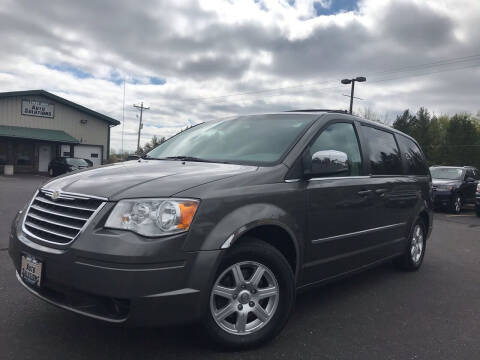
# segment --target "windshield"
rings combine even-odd
[[[435,167],[434,168],[430,168],[430,170],[432,178],[437,179],[441,179],[458,180],[462,179],[463,171],[463,169],[459,168],[436,167]]]
[[[88,164],[84,159],[78,158],[66,158],[66,162],[68,165],[77,166],[88,166]]]
[[[213,121],[196,126],[173,137],[148,153],[147,157],[156,158],[181,157],[194,157],[198,160],[261,165],[273,164],[279,161],[317,116],[313,115],[293,115],[282,114],[274,115],[245,116],[227,120]]]

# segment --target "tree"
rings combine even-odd
[[[146,154],[155,148],[159,145],[166,141],[166,138],[164,137],[160,137],[160,138],[155,135],[154,135],[150,141],[146,143],[143,147],[141,147],[139,151],[137,150],[136,154],[142,156]]]
[[[398,115],[396,119],[393,124],[393,127],[398,130],[403,132],[409,135],[411,135],[411,131],[412,123],[415,117],[411,115],[409,109],[408,109],[404,111],[402,115]]]

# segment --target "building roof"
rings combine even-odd
[[[53,94],[44,90],[29,90],[25,91],[21,91],[7,92],[0,93],[0,98],[22,96],[43,96],[47,98],[62,104],[72,107],[79,111],[83,112],[94,117],[102,120],[113,126],[119,125],[120,121],[85,107]]]
[[[12,126],[8,126],[0,125],[0,137],[12,137],[26,139],[42,140],[47,141],[66,143],[79,143],[79,140],[78,140],[67,133],[63,131],[46,129],[32,128]]]

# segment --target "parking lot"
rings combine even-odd
[[[220,352],[211,346],[196,326],[155,329],[135,329],[112,325],[79,316],[53,307],[32,296],[18,283],[7,251],[10,223],[15,213],[32,196],[34,189],[46,179],[38,176],[26,176],[9,178],[0,176],[0,359],[207,359],[476,359],[480,350],[480,220],[470,208],[458,215],[442,213],[435,214],[434,228],[422,269],[415,273],[400,273],[388,264],[330,285],[321,287],[298,296],[296,309],[286,328],[276,340],[260,349],[237,353]]]

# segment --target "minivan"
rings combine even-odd
[[[173,136],[140,159],[82,170],[53,179],[39,188],[29,203],[16,216],[11,231],[9,253],[15,265],[17,278],[31,293],[58,307],[107,322],[137,326],[153,326],[199,322],[216,343],[231,348],[247,348],[269,341],[284,328],[293,308],[297,292],[341,278],[390,260],[400,269],[413,272],[421,267],[432,226],[432,200],[431,177],[421,149],[414,139],[389,127],[338,111],[300,111],[244,116],[205,122]]]

